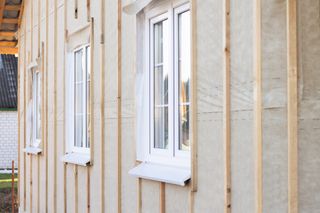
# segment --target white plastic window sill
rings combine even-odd
[[[23,151],[27,154],[38,155],[42,153],[42,149],[41,148],[31,147],[26,147]]]
[[[83,166],[89,166],[90,162],[90,155],[88,154],[72,153],[68,153],[64,155],[61,160],[63,161],[61,162],[68,163]]]
[[[129,174],[136,177],[155,181],[163,182],[176,185],[185,186],[187,182],[191,179],[191,173],[189,169],[186,169],[169,166],[162,165],[144,162],[129,171]]]

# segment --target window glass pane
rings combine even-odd
[[[168,149],[168,107],[156,107],[155,110],[154,115],[155,113],[155,118],[154,137],[154,148],[164,149]]]
[[[153,60],[154,68],[153,66],[154,76],[154,138],[154,148],[164,149],[168,149],[168,86],[168,74],[169,69],[168,64],[168,47],[169,43],[168,32],[168,20],[164,20],[153,25],[153,31],[153,53],[154,57]]]
[[[76,82],[83,81],[83,61],[82,63],[83,52],[84,51],[80,50],[76,52],[75,53],[75,80]]]
[[[76,115],[75,118],[75,144],[73,144],[77,147],[82,147],[83,145],[83,116],[81,115]]]
[[[85,82],[83,78],[84,78],[84,71],[83,54],[83,50],[78,50],[80,51],[75,52],[75,86],[74,84],[75,91],[74,104],[75,104],[74,108],[75,114],[75,140],[74,145],[77,147],[83,147],[83,135],[84,127],[83,127],[85,111],[84,113],[84,98]]]
[[[91,130],[90,119],[90,100],[90,77],[91,73],[90,66],[90,47],[87,47],[86,50],[86,67],[87,85],[87,100],[86,98],[87,106],[87,140],[85,146],[87,148],[91,147],[90,146],[90,134]]]
[[[191,66],[190,59],[190,54],[191,50],[190,43],[190,11],[186,11],[178,15],[178,40],[179,38],[178,45],[179,45],[178,56],[179,64],[178,62],[179,70],[179,96],[180,94],[179,101],[179,150],[190,150],[190,118],[189,114],[190,98],[190,79],[191,71],[190,64]]]

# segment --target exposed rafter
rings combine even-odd
[[[10,4],[12,3],[5,0],[0,0],[0,54],[16,54],[17,52],[17,42],[16,34],[19,28],[21,21],[23,10],[24,0],[23,0],[18,4]]]

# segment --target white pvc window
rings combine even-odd
[[[150,129],[149,140],[147,151],[148,160],[154,162],[188,167],[190,163],[190,93],[190,54],[191,50],[190,46],[190,13],[188,3],[178,7],[169,7],[165,12],[161,12],[160,15],[149,14],[146,21],[147,27],[147,57],[149,77],[149,114]]]
[[[33,123],[32,121],[33,126],[32,130],[32,136],[31,147],[39,148],[41,141],[41,77],[40,72],[36,71],[35,70],[32,74],[32,117]]]
[[[74,140],[72,145],[73,149],[73,152],[85,153],[89,153],[90,143],[90,96],[90,48],[87,44],[75,50],[73,60],[74,58],[74,112]]]

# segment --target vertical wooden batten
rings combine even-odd
[[[101,185],[100,194],[101,213],[104,213],[105,209],[105,156],[104,158],[105,152],[105,108],[104,110],[105,104],[104,105],[105,99],[105,84],[104,86],[105,78],[105,36],[104,38],[105,30],[105,0],[101,0],[100,3],[100,17],[101,15],[100,26],[101,31],[100,38],[100,159],[101,157],[100,162],[101,167],[100,169],[101,173],[100,182]]]
[[[191,125],[192,133],[191,131],[192,136],[191,151],[191,190],[194,192],[198,191],[197,190],[197,179],[198,181],[197,174],[197,160],[197,151],[198,153],[197,144],[197,139],[198,141],[197,134],[197,0],[191,0],[191,43],[192,41],[191,48],[191,52],[192,50],[191,57],[191,69],[192,67],[191,76],[191,84],[192,88],[191,97]]]
[[[287,70],[287,83],[288,107],[287,111],[288,127],[288,213],[298,213],[298,147],[298,49],[297,44],[298,40],[297,35],[297,0],[287,0]]]
[[[253,18],[254,20],[254,28],[253,33],[254,31],[254,60],[253,60],[254,92],[254,141],[256,150],[255,152],[256,166],[255,164],[256,188],[256,213],[262,213],[262,153],[262,109],[262,81],[261,52],[261,0],[254,0],[254,6],[253,10],[254,14]]]
[[[18,51],[19,57],[18,57],[17,84],[17,110],[18,128],[18,172],[17,191],[17,204],[19,209],[20,207],[20,194],[21,188],[20,184],[21,172],[20,166],[21,156],[20,157],[21,149],[21,135],[20,131],[21,121],[20,106],[21,108],[20,98],[21,94],[20,93],[20,88],[21,84],[20,82],[21,64],[21,59],[22,55],[21,50],[22,49],[21,42],[21,29],[19,29],[18,32],[18,36],[19,40],[18,45]]]
[[[223,35],[224,47],[224,65],[223,69],[224,81],[223,88],[224,86],[223,121],[224,147],[225,177],[225,196],[224,213],[231,213],[231,154],[230,156],[231,148],[231,135],[230,114],[231,110],[230,103],[231,98],[230,97],[230,72],[231,74],[230,67],[230,0],[224,0],[223,7],[224,18],[223,23],[223,29],[224,37]]]
[[[26,145],[26,80],[27,68],[26,70],[27,65],[26,64],[27,62],[26,57],[27,59],[26,44],[26,21],[24,21],[24,75],[23,73],[24,81],[23,87],[24,105],[24,124],[23,122],[24,134],[23,146],[25,149]],[[24,151],[23,156],[23,162],[24,166],[23,177],[24,184],[23,185],[24,189],[23,200],[23,210],[26,211],[26,154]]]
[[[64,0],[64,32],[65,34],[63,38],[64,57],[63,62],[63,101],[64,99],[63,108],[63,154],[66,154],[66,107],[66,73],[67,71],[66,66],[67,48],[66,50],[67,34],[67,0]],[[65,163],[63,166],[63,187],[64,207],[64,213],[68,212],[67,211],[67,166]]]
[[[117,208],[118,213],[122,213],[122,205],[121,201],[122,197],[121,189],[122,183],[122,174],[121,170],[122,160],[122,127],[122,96],[121,98],[122,92],[122,0],[118,0],[118,19],[117,24],[118,38],[117,36],[118,42],[118,47],[117,51],[118,51],[117,78],[117,132],[117,165],[117,179],[118,177],[117,186]]]
[[[165,213],[165,183],[163,182],[158,183],[160,184],[160,194],[159,198],[160,196],[160,202],[159,200],[160,206],[160,211],[158,212],[163,213]]]
[[[42,117],[43,119],[44,110],[43,105],[44,107],[43,95],[44,87],[44,83],[43,79],[44,79],[43,65],[42,60],[43,62],[43,57],[41,45],[40,33],[41,33],[41,27],[40,23],[41,17],[40,12],[41,2],[42,1],[38,0],[38,21],[38,46],[38,57],[40,65],[41,86],[41,131],[41,142],[40,146],[42,150],[43,148],[43,141],[44,137],[43,130],[44,123]],[[40,211],[40,155],[38,155],[37,158],[37,213],[41,212]]]
[[[45,186],[45,212],[47,213],[48,211],[48,77],[49,73],[48,64],[48,48],[49,50],[48,43],[48,37],[49,33],[48,31],[49,29],[48,24],[49,26],[49,22],[48,17],[49,19],[48,4],[49,0],[46,0],[45,17],[46,25],[45,30],[46,28],[46,36],[45,47],[46,51],[45,58],[46,80],[45,78],[46,83],[45,92],[45,122],[46,120],[45,125],[45,179],[46,177]]]
[[[53,71],[53,75],[54,73],[53,80],[53,94],[54,98],[53,102],[53,114],[54,118],[53,127],[53,163],[53,171],[54,169],[53,176],[54,174],[53,181],[53,212],[57,212],[57,141],[57,91],[57,45],[58,47],[57,38],[57,0],[54,0],[54,42],[53,40],[54,44]]]

